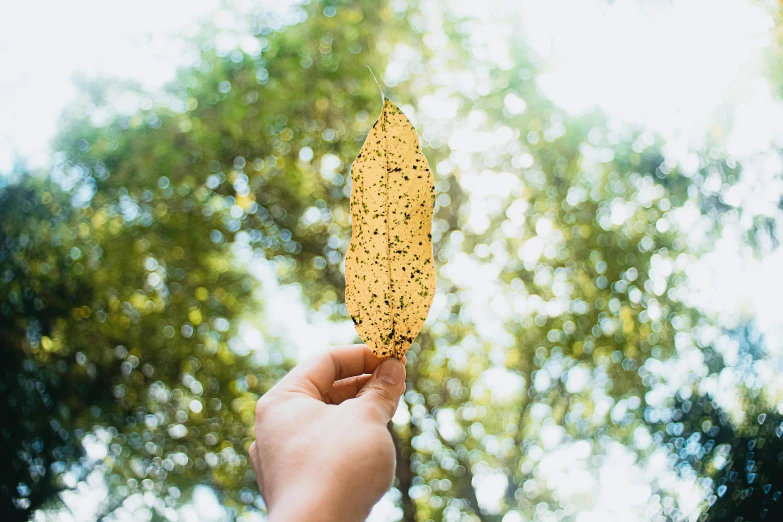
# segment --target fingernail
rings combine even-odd
[[[404,368],[400,361],[394,358],[389,358],[382,362],[379,367],[377,376],[380,381],[385,383],[394,385],[398,384],[402,381],[404,374]]]

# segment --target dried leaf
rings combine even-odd
[[[352,219],[352,238],[346,258],[346,304],[359,334],[377,356],[402,358],[425,322],[435,292],[435,275],[432,251],[431,231],[434,202],[434,180],[426,159],[421,151],[417,133],[408,119],[394,103],[385,99],[382,113],[370,132],[351,171],[352,181],[351,207]]]

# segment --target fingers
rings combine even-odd
[[[370,379],[373,375],[365,374],[336,381],[324,397],[324,403],[336,405],[340,404],[346,400],[355,398],[358,393]]]
[[[303,363],[290,372],[281,382],[284,387],[292,391],[300,391],[314,398],[320,399],[325,396],[336,381],[347,378],[373,372],[381,362],[366,345],[350,345],[334,348]]]
[[[400,397],[405,389],[405,368],[399,360],[392,358],[384,360],[376,369],[371,377],[357,394],[357,399],[379,415],[382,421],[386,423],[393,417],[398,405]]]

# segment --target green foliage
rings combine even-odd
[[[783,416],[776,412],[762,412],[751,402],[747,406],[748,422],[736,427],[731,421],[729,415],[714,404],[709,397],[702,396],[684,400],[677,400],[671,409],[677,430],[662,426],[665,443],[678,458],[677,466],[694,469],[701,474],[715,476],[715,491],[706,499],[709,506],[706,515],[700,518],[705,521],[736,520],[740,521],[763,520],[779,520],[783,514],[783,480]]]
[[[380,71],[400,45],[429,40],[423,13],[414,5],[348,1],[307,3],[296,24],[282,28],[259,15],[249,24],[260,52],[220,51],[208,30],[200,42],[200,62],[183,71],[159,100],[145,100],[132,115],[114,112],[112,101],[122,86],[94,87],[88,100],[71,109],[56,145],[55,167],[45,180],[29,176],[0,189],[0,339],[7,352],[0,382],[0,438],[2,508],[21,521],[95,468],[106,475],[110,493],[106,513],[136,493],[152,492],[158,517],[188,501],[194,485],[208,483],[235,512],[262,508],[245,454],[252,437],[253,402],[290,367],[273,339],[267,339],[268,364],[245,354],[236,333],[240,320],[263,313],[247,263],[254,258],[274,261],[281,282],[300,285],[309,305],[344,319],[342,264],[349,237],[349,167],[381,105],[366,64]],[[728,185],[737,181],[740,167],[718,149],[702,154],[699,174],[687,176],[665,161],[660,142],[646,134],[611,128],[600,114],[572,119],[538,92],[535,61],[524,47],[510,49],[510,65],[499,66],[474,37],[474,21],[444,17],[445,40],[421,48],[388,94],[416,113],[425,152],[436,175],[435,256],[439,269],[438,294],[428,326],[408,353],[408,391],[393,430],[398,447],[397,482],[404,520],[498,520],[512,508],[528,519],[574,508],[537,474],[553,432],[562,444],[585,441],[599,458],[607,440],[619,441],[643,459],[661,447],[682,461],[677,471],[726,482],[710,461],[719,442],[708,431],[720,422],[731,435],[774,441],[775,425],[754,434],[711,405],[690,416],[694,403],[709,404],[698,385],[725,369],[709,320],[683,303],[684,270],[701,250],[675,216],[679,212],[695,213],[709,236],[717,234],[725,203],[703,183],[711,173]],[[480,477],[500,471],[509,481],[496,512],[480,505],[475,489]],[[410,106],[416,97],[445,96],[457,109],[447,125]],[[681,361],[697,368],[670,391],[666,369]],[[452,85],[432,71],[472,71],[475,82]],[[670,491],[659,490],[664,519],[682,516]],[[748,392],[757,419],[773,400],[757,388]],[[703,428],[701,453],[681,454],[685,441]],[[449,140],[452,129],[469,129],[484,145]],[[84,455],[83,442],[108,448],[99,463]],[[651,445],[636,445],[638,430],[650,435]],[[735,463],[750,460],[740,440]],[[513,392],[503,395],[496,385],[501,380]],[[715,509],[731,511],[723,499]]]
[[[171,486],[183,488],[205,480],[233,491],[253,484],[244,457],[255,400],[280,374],[253,366],[248,356],[240,356],[229,350],[230,319],[239,316],[254,282],[231,269],[224,246],[210,240],[209,225],[200,214],[178,211],[171,220],[157,219],[147,224],[124,218],[118,206],[98,204],[102,199],[98,193],[90,206],[78,207],[55,183],[31,181],[3,189],[4,248],[2,255],[5,289],[2,305],[4,346],[13,347],[4,368],[4,452],[10,465],[4,469],[3,485],[23,484],[22,491],[6,491],[5,502],[13,495],[24,512],[38,507],[67,483],[63,473],[81,462],[86,473],[91,464],[82,457],[81,445],[85,435],[94,432],[110,451],[100,467],[108,476],[115,502],[138,490],[150,490],[165,498]],[[163,210],[182,208],[182,198],[170,197],[156,208]]]

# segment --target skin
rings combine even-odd
[[[271,522],[306,520],[314,522],[365,520],[374,505],[392,485],[395,466],[395,449],[387,425],[393,416],[405,387],[405,363],[393,358],[381,360],[364,344],[335,348],[296,367],[257,402],[255,417],[255,440],[250,447],[249,454],[261,493],[264,498]]]

